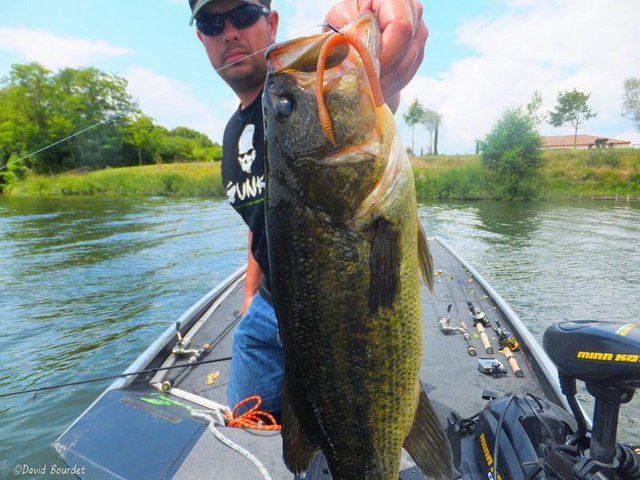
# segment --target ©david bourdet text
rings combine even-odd
[[[50,465],[44,464],[45,465],[32,466],[23,463],[23,464],[16,464],[13,470],[14,475],[86,475],[85,466],[80,467],[76,466],[71,467],[67,466],[62,466],[55,464]]]

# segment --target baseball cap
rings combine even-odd
[[[189,0],[189,4],[192,12],[190,20],[189,25],[192,25],[196,17],[202,8],[215,0]],[[270,9],[271,7],[271,0],[259,0],[259,3]],[[246,3],[256,3],[251,0],[240,0],[241,2]]]

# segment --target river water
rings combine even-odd
[[[246,228],[224,200],[196,199],[80,197],[76,198],[0,198],[0,393],[118,374],[195,301],[246,261]],[[420,206],[420,218],[429,236],[440,235],[482,274],[508,302],[539,341],[547,325],[567,319],[591,319],[639,322],[640,278],[640,204],[589,201],[516,203],[484,201],[480,202],[435,202]],[[64,465],[51,450],[51,444],[109,383],[104,382],[0,399],[0,478],[14,478],[13,470],[28,467],[32,473],[15,478],[42,478],[37,472]],[[640,395],[623,407],[619,430],[622,439],[640,441]]]

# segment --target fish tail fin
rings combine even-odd
[[[307,471],[316,452],[317,448],[310,444],[301,428],[300,424],[293,410],[290,396],[288,392],[288,388],[284,387],[282,391],[282,426],[281,431],[283,442],[283,459],[286,466],[293,474],[299,475]]]
[[[449,480],[456,478],[451,449],[450,445],[441,427],[437,415],[421,385],[417,411],[412,428],[404,443],[404,447],[428,479]]]
[[[430,292],[434,292],[434,269],[432,255],[431,255],[426,235],[418,220],[418,250],[419,262],[423,278]]]

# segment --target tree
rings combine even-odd
[[[490,170],[496,172],[506,190],[505,195],[510,198],[521,197],[527,198],[534,195],[531,185],[535,185],[539,169],[542,165],[542,139],[536,128],[535,121],[522,107],[507,109],[484,140],[479,142],[479,148],[483,165]]]
[[[130,144],[134,146],[138,160],[138,165],[142,165],[144,154],[152,160],[159,147],[161,133],[153,123],[153,119],[145,115],[140,115],[125,129],[125,137]]]
[[[414,129],[416,124],[421,123],[425,113],[425,109],[419,100],[416,98],[410,106],[405,114],[403,114],[403,118],[409,127],[410,126],[412,129],[412,140],[411,149],[413,155],[415,151],[414,148]]]
[[[0,169],[8,164],[10,159],[19,160],[20,168],[31,169],[38,173],[55,173],[83,166],[98,168],[139,164],[162,160],[171,161],[176,157],[219,159],[221,148],[204,134],[185,127],[177,127],[170,131],[154,124],[151,118],[145,116],[127,90],[126,80],[91,67],[78,69],[66,68],[54,73],[35,63],[21,65],[13,65],[11,71],[0,80]]]
[[[542,102],[542,97],[539,91],[537,89],[533,94],[530,102],[526,106],[526,112],[536,126],[540,124],[547,120],[548,114],[541,112]]]
[[[428,109],[424,109],[424,111],[420,123],[424,125],[428,131],[430,135],[430,143],[429,154],[432,154],[434,151],[434,131],[437,131],[438,126],[441,119],[441,116],[435,111]]]
[[[596,116],[596,114],[587,104],[591,94],[585,94],[574,89],[571,91],[566,91],[558,93],[556,108],[550,113],[549,122],[552,126],[557,127],[563,126],[564,124],[568,123],[574,127],[574,149],[576,148],[577,142],[577,133],[580,126],[584,124],[587,120]]]
[[[194,130],[187,127],[180,126],[175,128],[168,132],[168,136],[178,137],[182,137],[196,140],[200,146],[205,148],[214,146],[214,144],[206,134]]]
[[[36,63],[21,65],[13,65],[9,74],[0,80],[0,110],[2,121],[0,121],[0,164],[6,163],[8,158],[14,156],[18,158],[45,145],[52,143],[58,135],[63,135],[68,127],[56,114],[54,106],[56,99],[50,71]],[[66,155],[59,147],[52,151],[48,151],[27,160],[24,165],[40,171],[58,170],[56,164],[60,164]]]
[[[438,154],[438,145],[439,133],[439,129],[441,122],[441,117],[439,114],[436,124],[434,138],[434,149],[433,154],[437,156]]]
[[[622,115],[632,121],[636,130],[640,133],[640,78],[627,78],[624,83],[624,87],[623,104]]]
[[[25,160],[24,165],[41,173],[53,173],[85,165],[100,167],[110,164],[115,159],[121,162],[123,140],[120,128],[129,122],[129,114],[137,112],[136,104],[127,92],[125,79],[106,74],[94,68],[64,69],[55,74],[36,63],[22,65],[13,65],[9,74],[0,81],[0,112],[3,116],[0,125],[0,164],[11,156],[21,157],[41,149],[45,149]],[[85,132],[64,142],[56,143],[81,131]],[[99,124],[99,128],[91,128]]]
[[[76,166],[105,167],[123,155],[122,148],[123,142],[122,129],[127,127],[132,120],[132,116],[140,115],[138,105],[126,91],[127,81],[123,78],[105,73],[93,67],[75,69],[67,68],[60,70],[53,78],[60,101],[60,110],[72,125],[69,134],[88,129],[83,134],[69,139],[70,150]],[[100,128],[90,128],[98,124]]]

